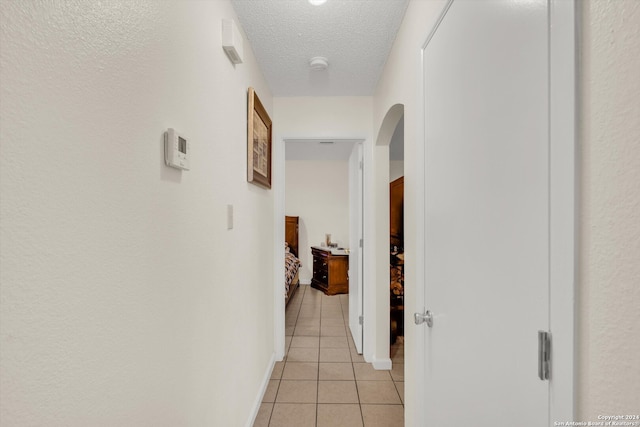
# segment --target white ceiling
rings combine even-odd
[[[239,20],[274,96],[372,96],[408,4],[408,0],[328,0],[324,5],[313,6],[306,0],[231,0]],[[329,68],[323,71],[311,71],[308,60],[317,56],[328,57]]]

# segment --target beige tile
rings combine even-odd
[[[342,308],[342,304],[341,304],[339,299],[334,296],[326,296],[321,300],[322,308],[322,309],[341,310]]]
[[[316,421],[316,404],[286,404],[276,403],[274,406],[269,427],[315,427]]]
[[[404,398],[404,381],[400,382],[395,382],[395,385],[399,395],[403,404],[405,403]]]
[[[318,403],[359,403],[357,390],[355,381],[318,381]]]
[[[317,381],[297,380],[282,380],[279,387],[276,399],[276,403],[316,403],[317,399],[317,387],[318,389]]]
[[[392,346],[390,349],[390,355],[391,359],[395,362],[398,361],[399,363],[403,363],[402,361],[404,358],[404,348],[402,347]]]
[[[320,348],[348,348],[347,339],[348,338],[340,336],[338,337],[328,337],[322,336],[324,337],[320,337]]]
[[[285,320],[285,325],[288,326],[295,326],[295,325],[297,321],[297,317],[295,316],[286,315]]]
[[[318,337],[294,336],[291,342],[291,348],[318,348],[320,344],[320,341]]]
[[[361,427],[363,426],[360,406],[356,404],[319,404],[317,408],[317,427]]]
[[[391,376],[394,381],[404,381],[404,366],[406,366],[402,363],[393,363],[392,368],[390,372]]]
[[[308,318],[319,319],[321,316],[321,309],[318,307],[313,306],[313,307],[309,306],[309,307],[303,305],[301,308],[298,316],[304,318]]]
[[[285,309],[285,315],[288,316],[296,316],[300,310],[302,301],[300,300],[298,301],[293,301],[288,304]]]
[[[300,309],[302,301],[300,300],[298,301],[291,301],[286,307],[285,311],[285,315],[297,315]]]
[[[304,296],[304,300],[316,299],[321,300],[321,299],[324,295],[325,294],[321,291],[310,286],[308,286],[308,290],[305,294]]]
[[[295,326],[285,326],[285,336],[292,336],[294,333]]]
[[[306,362],[286,362],[282,375],[282,380],[316,380],[318,377],[318,363]]]
[[[276,395],[278,390],[278,387],[280,383],[280,380],[270,380],[264,395],[263,398],[262,402],[275,402]]]
[[[400,404],[402,403],[396,388],[392,381],[357,381],[358,392],[361,404]]]
[[[316,348],[300,348],[296,347],[290,349],[287,355],[287,362],[319,362],[319,350]]]
[[[309,294],[304,297],[301,304],[304,306],[315,306],[320,307],[322,300],[322,295],[320,294]]]
[[[351,362],[351,355],[349,349],[343,348],[321,348],[319,362]]]
[[[351,363],[319,363],[319,380],[354,380],[353,368]]]
[[[322,308],[321,313],[321,317],[324,321],[324,319],[333,318],[342,319],[343,321],[343,314],[341,309],[339,308]]]
[[[404,407],[401,405],[362,405],[361,408],[365,427],[404,427]]]
[[[295,330],[293,333],[294,336],[316,336],[316,337],[320,335],[320,326],[318,325],[319,326],[307,327],[298,327],[296,326]]]
[[[274,404],[272,403],[262,403],[257,414],[254,422],[253,427],[268,427],[272,411]]]
[[[320,318],[318,317],[306,317],[302,318],[302,317],[297,320],[296,325],[298,327],[315,327],[320,326]]]
[[[284,368],[285,362],[276,362],[273,369],[271,377],[271,379],[280,379]]]
[[[290,347],[290,345],[292,341],[293,336],[285,336],[285,353]]]
[[[356,353],[358,352],[354,349],[352,350],[351,351],[351,358],[353,363],[366,363],[365,359],[364,359],[363,355]]]
[[[309,319],[318,320],[321,318],[321,308],[316,306],[310,307],[312,306],[303,306],[301,309],[299,316],[300,317],[305,319]]]
[[[343,326],[326,326],[322,325],[320,330],[321,334],[320,335],[324,337],[329,336],[345,336],[346,338],[346,328]]]
[[[354,363],[353,365],[355,376],[357,380],[378,381],[390,381],[391,379],[390,371],[386,370],[375,370],[371,364],[365,363]]]
[[[343,319],[339,318],[323,318],[322,321],[322,326],[336,326],[345,327],[345,323]]]
[[[354,337],[350,334],[348,334],[348,345],[350,349],[354,349],[355,351],[356,347],[353,338]]]

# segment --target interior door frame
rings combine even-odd
[[[570,420],[575,418],[575,377],[574,373],[575,349],[575,312],[576,212],[576,73],[577,69],[576,0],[548,0],[549,12],[549,82],[550,206],[549,212],[550,232],[550,272],[549,283],[550,305],[549,322],[552,339],[552,372],[549,384],[549,405],[550,423],[556,420]],[[454,0],[449,0],[444,7],[439,18],[420,49],[419,91],[421,111],[418,120],[420,144],[416,144],[417,148],[416,205],[418,209],[416,259],[424,259],[425,253],[424,223],[425,213],[425,201],[424,164],[425,120],[424,51]],[[407,415],[416,421],[415,425],[424,425],[426,419],[420,404],[425,398],[425,341],[423,331],[424,325],[418,326],[410,322],[412,332],[408,338],[415,340],[415,354],[406,354],[414,360],[407,362],[415,368],[412,376],[418,379],[413,387],[407,387]],[[426,307],[424,284],[425,280],[425,269],[418,268],[416,272],[418,283],[413,311],[423,313]],[[405,317],[411,320],[412,314],[410,310]]]
[[[364,314],[364,288],[363,284],[364,264],[364,247],[361,243],[364,237],[364,140],[354,143],[353,151],[349,159],[349,181],[350,192],[349,196],[350,212],[349,216],[350,226],[349,230],[350,240],[350,248],[357,248],[355,252],[351,249],[349,257],[349,271],[357,274],[350,274],[349,281],[349,328],[358,354],[362,354],[364,346],[364,326],[359,320]],[[356,292],[351,292],[354,276],[357,283],[355,284]]]
[[[285,278],[285,272],[281,267],[284,263],[284,243],[285,224],[284,219],[286,212],[285,204],[286,162],[286,140],[320,140],[316,137],[289,137],[277,135],[273,139],[273,145],[272,168],[275,172],[272,179],[272,189],[274,196],[274,269],[273,279],[274,297],[273,303],[274,311],[274,351],[270,369],[272,369],[276,361],[282,361],[285,356],[285,314],[286,306],[282,290]],[[364,240],[366,231],[364,214],[365,210],[365,178],[364,173],[367,163],[365,152],[366,137],[338,137],[328,139],[335,139],[352,142],[355,146],[359,144],[361,148],[361,156],[363,167],[360,172],[362,181],[360,228]],[[365,249],[363,244],[360,254],[360,309],[359,315],[364,315],[364,296],[366,292],[364,282]],[[367,325],[363,325],[362,330],[362,340],[363,344],[360,351],[364,349],[365,336],[367,335]]]

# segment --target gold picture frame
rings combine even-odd
[[[264,107],[255,92],[254,88],[249,87],[248,92],[248,119],[247,158],[247,176],[248,182],[267,188],[271,189],[272,159],[272,122]]]

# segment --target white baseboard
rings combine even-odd
[[[310,285],[311,283],[311,279],[300,279],[300,284],[303,285]]]
[[[261,385],[259,392],[254,401],[253,406],[246,424],[245,423],[246,427],[252,427],[254,423],[260,408],[264,395],[269,384],[270,379],[276,362],[276,357],[275,353],[273,353],[267,369],[263,377]]]
[[[390,358],[379,359],[374,357],[372,364],[375,370],[391,370],[392,368],[392,362]]]

